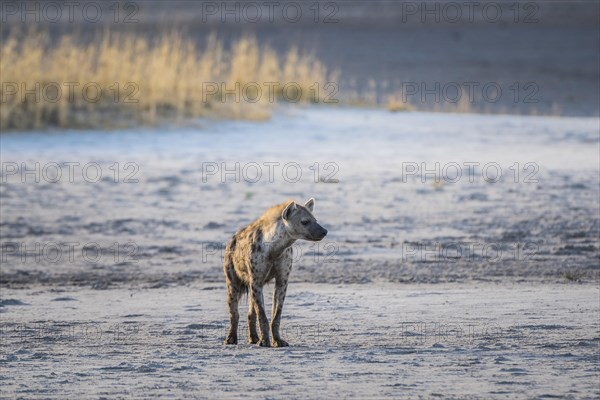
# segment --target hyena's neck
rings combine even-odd
[[[287,232],[281,221],[277,221],[273,223],[265,230],[263,239],[265,247],[268,249],[268,254],[272,257],[277,257],[283,253],[286,249],[293,245],[296,240],[291,237]]]

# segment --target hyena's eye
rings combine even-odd
[[[309,221],[307,220],[301,220],[301,224],[304,225],[308,225],[309,223]]]

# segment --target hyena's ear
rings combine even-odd
[[[306,208],[312,213],[314,209],[315,200],[314,198],[310,198],[305,204],[304,207]]]
[[[282,215],[283,220],[287,220],[291,217],[292,213],[296,210],[296,203],[294,202],[292,202],[283,210]]]

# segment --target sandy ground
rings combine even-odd
[[[280,109],[273,120],[265,123],[198,121],[199,125],[114,132],[36,132],[0,135],[2,163],[0,233],[2,237],[0,394],[5,398],[166,397],[273,397],[412,397],[501,398],[598,397],[599,359],[599,214],[598,119],[572,118],[456,115],[325,108]],[[227,238],[269,206],[288,198],[303,200],[316,197],[315,216],[331,232],[320,245],[299,244],[283,319],[285,335],[293,346],[284,350],[221,345],[227,320],[220,253]],[[440,182],[419,172],[435,169],[438,162]],[[478,163],[470,178],[464,163]],[[449,167],[464,166],[460,179]]]
[[[51,290],[3,290],[3,296],[26,304],[6,306],[2,315],[1,394],[6,398],[302,398],[347,397],[360,398],[598,398],[599,349],[598,320],[590,317],[598,315],[599,293],[594,285],[476,284],[413,285],[383,284],[352,285],[298,284],[289,287],[282,332],[292,347],[281,349],[265,349],[243,343],[233,347],[222,344],[227,324],[223,285],[194,285],[172,289],[119,289],[104,291],[85,289]]]

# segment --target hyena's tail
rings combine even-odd
[[[233,255],[235,250],[236,242],[236,238],[234,235],[227,244],[225,251],[224,262],[224,273],[226,280],[228,291],[235,295],[239,298],[243,295],[248,295],[249,289],[248,285],[239,278],[235,270],[233,260]]]

